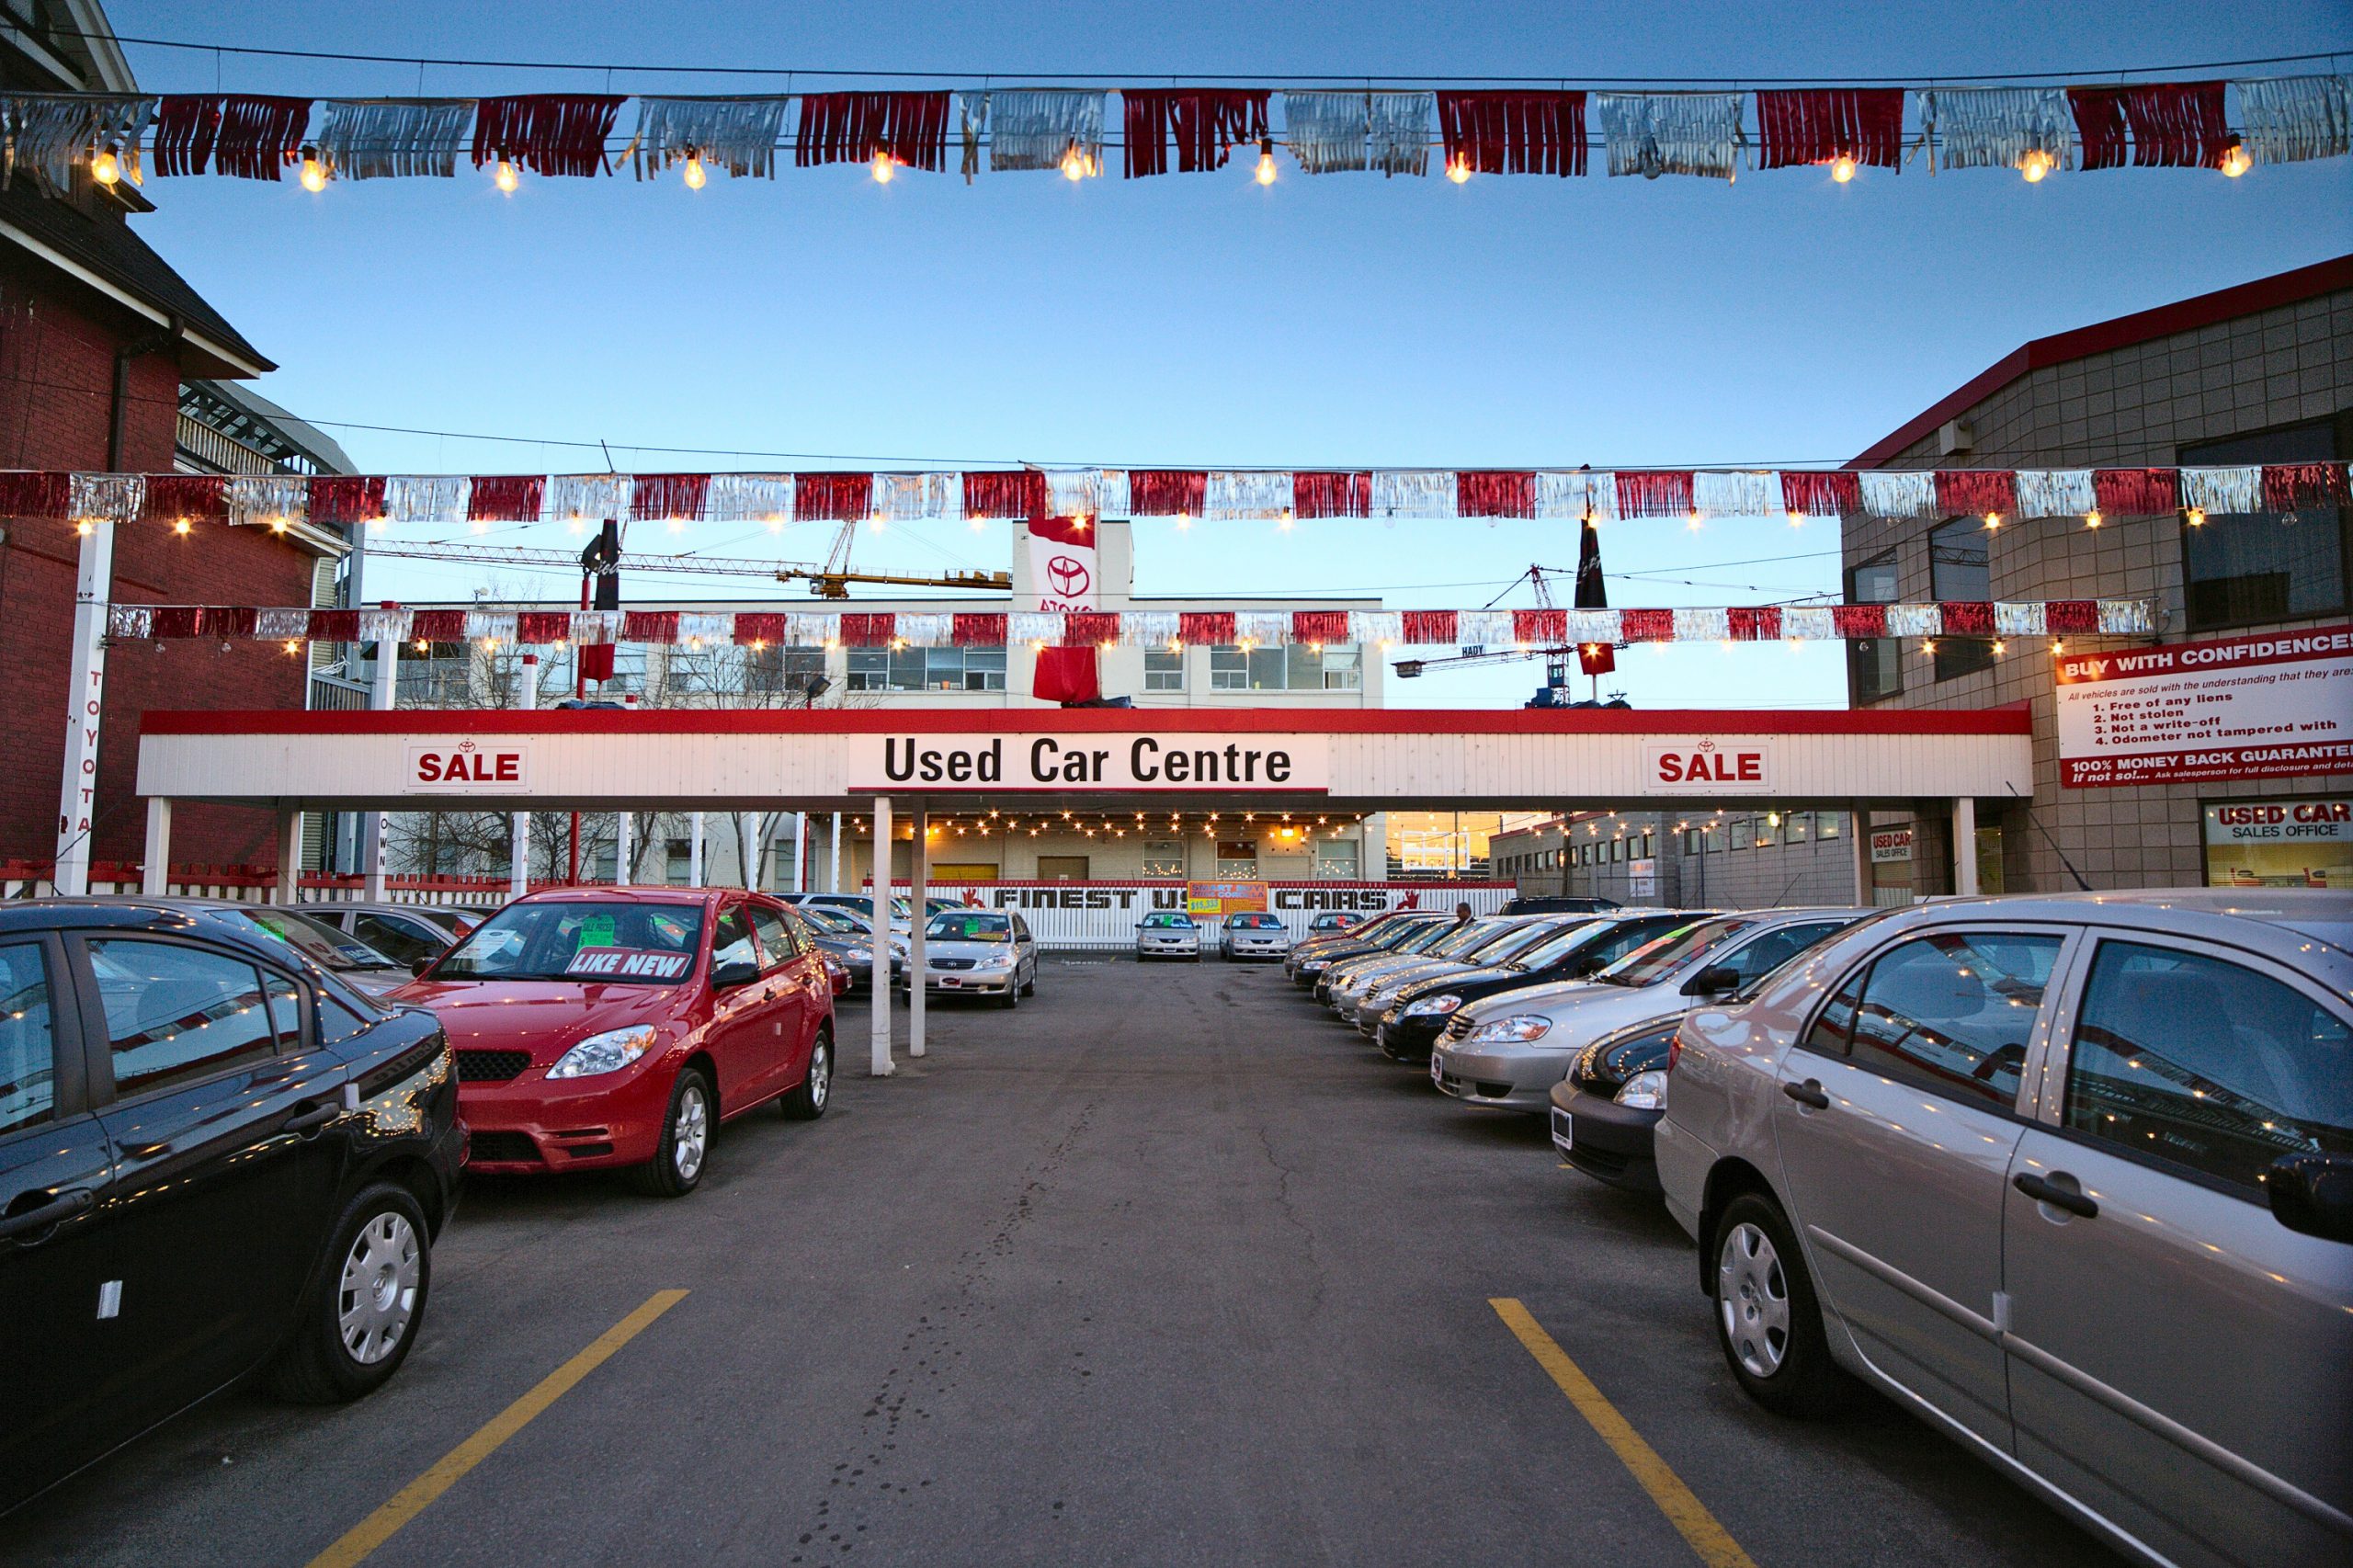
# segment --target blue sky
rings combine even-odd
[[[661,456],[658,445],[802,454],[799,467],[956,465],[1012,459],[1152,466],[1615,466],[1842,461],[2026,339],[2353,250],[2346,163],[2264,169],[2236,182],[2189,170],[2061,175],[2030,188],[2010,175],[1869,171],[1845,187],[1811,170],[1699,180],[1308,178],[1293,169],[1262,190],[1246,169],[1128,183],[1105,179],[909,174],[882,187],[857,169],[783,170],[777,180],[531,179],[507,199],[477,176],[302,189],[221,179],[151,180],[143,233],[281,368],[260,390],[332,429],[364,470],[504,472],[602,468],[593,451],[367,432],[357,424],[608,443],[624,469],[794,467],[787,459]],[[819,67],[1094,73],[1145,84],[1194,74],[1376,73],[1899,77],[2172,64],[2338,49],[2353,69],[2353,16],[2334,3],[1934,6],[1430,6],[1290,5],[694,7],[555,4],[301,6],[234,0],[113,0],[120,33],[388,54]],[[1480,605],[1530,563],[1574,565],[1571,529],[1457,523],[1137,528],[1142,592],[1381,593],[1393,607]],[[1604,539],[1615,604],[1765,602],[1836,586],[1834,528],[1729,521],[1615,526]],[[605,72],[522,73],[216,56],[128,46],[148,89],[394,95],[605,88]],[[1639,706],[1837,704],[1843,690],[1836,652],[1693,648],[1630,656],[1617,682]],[[1009,536],[952,525],[861,541],[859,562],[922,570],[1005,563]],[[1393,702],[1463,707],[1518,702],[1540,677],[1533,665],[1434,676],[1391,688]],[[822,557],[824,528],[769,533],[703,525],[691,541],[717,554]],[[487,577],[468,566],[415,566],[372,579],[369,597],[463,597]],[[784,91],[802,81],[628,74],[611,91]]]

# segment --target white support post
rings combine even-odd
[[[144,855],[142,871],[142,892],[148,896],[163,896],[168,892],[172,801],[168,797],[149,797]]]
[[[512,814],[512,835],[510,846],[510,897],[520,898],[529,892],[530,834],[530,812],[517,812]],[[522,711],[536,709],[540,670],[537,654],[526,652],[521,657],[519,676],[516,693],[516,707]]]
[[[704,851],[705,814],[700,812],[689,812],[689,843],[688,886],[695,888],[704,887]]]
[[[79,565],[74,624],[70,694],[52,877],[56,892],[64,896],[87,895],[106,660],[105,641],[108,619],[115,523],[92,518],[80,523]]]
[[[633,855],[633,814],[625,807],[616,813],[616,886],[626,887],[631,883]]]
[[[386,897],[384,812],[372,810],[362,814],[359,830],[364,899],[381,903]],[[391,711],[395,706],[400,643],[396,637],[379,637],[369,705],[371,710]]]
[[[1856,891],[1855,903],[1866,907],[1874,906],[1876,900],[1868,812],[1860,802],[1854,802],[1850,809],[1850,855]]]
[[[833,813],[831,856],[827,891],[837,893],[842,891],[841,869],[843,833],[843,812],[836,811]]]
[[[1952,803],[1951,826],[1953,867],[1953,892],[1961,896],[1976,896],[1980,892],[1976,852],[1975,801],[1973,797],[1956,797]]]
[[[922,1058],[926,1053],[925,1030],[926,984],[925,931],[927,922],[926,905],[927,877],[927,809],[919,799],[911,813],[911,928],[908,960],[910,1000],[910,1058]]]
[[[871,910],[872,969],[870,1042],[870,1074],[877,1077],[892,1075],[892,1040],[893,1003],[890,994],[891,802],[888,796],[877,796],[873,802],[873,866]],[[911,969],[908,976],[911,990],[923,984],[923,977]]]
[[[302,817],[300,812],[281,811],[278,814],[277,881],[275,890],[276,903],[291,905],[299,901],[299,883],[302,841]]]
[[[757,813],[737,812],[736,816],[738,854],[742,885],[748,891],[756,890],[759,880],[756,873],[758,857]]]
[[[794,843],[792,870],[790,887],[794,893],[806,892],[806,835],[808,817],[806,812],[796,812],[794,815]]]

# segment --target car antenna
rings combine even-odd
[[[2047,829],[2034,818],[2030,801],[2026,814],[2028,821],[2037,828],[2075,882],[2078,890],[2087,892],[2093,891],[2087,881],[2066,857]],[[2011,796],[2023,800],[2027,799],[2018,790],[2014,782],[2005,781]]]

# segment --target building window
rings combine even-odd
[[[747,647],[742,650],[745,692],[754,694],[786,693],[801,698],[812,682],[826,675],[826,653],[818,646],[788,646],[780,644],[756,649]]]
[[[1820,839],[1834,839],[1843,835],[1842,814],[1836,812],[1817,812],[1814,817],[1816,837]]]
[[[1952,518],[1930,531],[1931,598],[1938,602],[1982,602],[1991,599],[1990,551],[1992,533],[1979,517]],[[1991,667],[1994,660],[1990,639],[1948,635],[1936,640],[1933,659],[1934,678],[1939,683]]]
[[[1154,841],[1143,845],[1141,874],[1145,878],[1166,879],[1181,879],[1185,874],[1185,857],[1182,844],[1170,841]]]
[[[2348,555],[2353,555],[2353,522],[2341,508],[2325,507],[2298,512],[2208,515],[2199,527],[2183,526],[2185,602],[2188,629],[2194,631],[2331,613],[2346,608]],[[2330,460],[2340,455],[2330,422],[2323,421],[2179,449],[2178,461],[2185,466],[2245,465]]]
[[[1143,689],[1148,692],[1182,692],[1185,688],[1185,661],[1182,650],[1148,649],[1145,653],[1145,675]]]
[[[847,688],[853,692],[1001,691],[1005,690],[1006,648],[999,646],[914,648],[854,648],[848,651]]]
[[[1900,694],[1903,689],[1899,646],[1894,639],[1854,639],[1847,643],[1854,703],[1867,703]],[[1897,574],[1895,554],[1892,551],[1851,569],[1847,574],[1847,601],[1857,604],[1884,604],[1896,602]]]
[[[1217,841],[1217,874],[1222,878],[1255,878],[1258,874],[1257,845],[1253,841]]]
[[[1356,881],[1359,875],[1359,845],[1353,839],[1323,839],[1316,842],[1314,859],[1314,876],[1325,880]]]
[[[1213,691],[1266,690],[1356,690],[1361,686],[1361,650],[1355,644],[1331,644],[1319,649],[1304,644],[1289,644],[1281,647],[1245,649],[1237,645],[1212,646],[1211,656],[1211,687]]]

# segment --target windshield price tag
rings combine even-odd
[[[566,976],[589,978],[603,977],[667,980],[682,977],[690,966],[691,957],[686,954],[611,948],[595,948],[577,950],[565,967]]]

